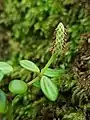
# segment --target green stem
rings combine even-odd
[[[39,80],[40,80],[40,79],[46,70],[56,58],[56,56],[57,55],[53,54],[46,65],[45,66],[42,70],[39,76],[38,76],[31,81],[27,83],[28,85],[29,86],[35,82]]]
[[[28,85],[29,86],[35,82],[41,79],[39,78],[41,77],[36,76],[38,77],[35,78],[31,81],[27,83]]]
[[[42,76],[46,70],[56,58],[56,56],[57,55],[53,54],[46,65],[45,66],[42,70],[40,75]]]
[[[7,116],[8,120],[13,120],[12,109],[12,104],[10,103],[8,103],[8,109]]]

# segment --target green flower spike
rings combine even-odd
[[[52,49],[53,49],[52,52],[52,54],[56,54],[56,56],[61,55],[62,52],[66,41],[65,36],[66,38],[66,29],[65,29],[63,24],[60,22],[55,30],[55,41],[54,41]]]

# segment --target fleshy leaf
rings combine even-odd
[[[18,80],[14,80],[10,82],[9,85],[9,91],[13,93],[14,94],[24,94],[27,90],[27,85],[24,81]]]
[[[0,80],[1,82],[4,76],[4,73],[0,70]]]
[[[52,101],[55,101],[57,99],[58,95],[58,89],[56,85],[47,77],[46,76],[42,76],[41,80],[40,81],[41,88],[43,92],[48,99]]]
[[[65,72],[63,71],[65,70],[54,69],[56,70],[49,68],[45,71],[44,75],[45,75],[49,77],[58,77]]]
[[[8,74],[12,72],[13,70],[12,65],[11,67],[8,63],[4,62],[0,62],[0,69],[4,74]]]
[[[20,65],[26,69],[31,71],[34,72],[40,72],[39,68],[36,66],[36,64],[31,61],[27,60],[21,60],[20,63]]]
[[[0,89],[0,113],[5,113],[6,109],[6,96],[4,92]]]

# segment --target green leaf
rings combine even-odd
[[[47,77],[46,76],[42,76],[41,80],[40,81],[41,88],[43,92],[48,99],[52,101],[55,101],[57,99],[58,95],[58,89],[56,85]]]
[[[36,66],[36,64],[31,61],[27,60],[21,60],[20,63],[20,65],[26,69],[31,71],[34,72],[40,72],[39,68]]]
[[[0,113],[5,113],[6,109],[6,96],[4,92],[0,89]]]
[[[40,80],[39,80],[35,82],[34,81],[33,86],[40,88],[41,88],[40,84]]]
[[[8,63],[4,62],[0,62],[0,69],[4,74],[8,74],[12,72],[13,70],[12,65],[11,67]]]
[[[27,90],[27,85],[24,81],[18,80],[14,80],[10,82],[9,85],[9,91],[13,93],[14,94],[24,94]]]
[[[0,80],[1,82],[4,76],[4,73],[0,70]]]
[[[45,71],[44,75],[48,76],[49,77],[58,77],[65,72],[63,71],[65,70],[53,69],[49,68]]]

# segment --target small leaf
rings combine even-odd
[[[46,76],[42,76],[41,80],[40,81],[41,88],[46,97],[52,101],[55,101],[57,99],[58,95],[58,89],[56,85],[47,77]]]
[[[5,113],[6,109],[6,96],[4,92],[0,89],[0,113]]]
[[[40,84],[40,80],[39,80],[35,82],[34,81],[33,86],[40,88],[41,88]]]
[[[4,74],[8,74],[12,72],[13,70],[12,65],[11,67],[8,63],[4,62],[0,62],[0,69]]]
[[[4,73],[0,70],[0,80],[1,82],[4,76]]]
[[[14,94],[24,94],[27,90],[27,85],[24,81],[18,80],[14,80],[9,83],[9,88],[10,92],[12,92]]]
[[[39,68],[36,66],[36,64],[31,61],[27,60],[21,60],[20,63],[20,65],[26,69],[31,71],[34,72],[40,72]]]
[[[44,74],[45,75],[49,77],[58,77],[65,72],[63,71],[65,70],[55,69],[56,70],[49,68],[47,68],[47,69]]]

